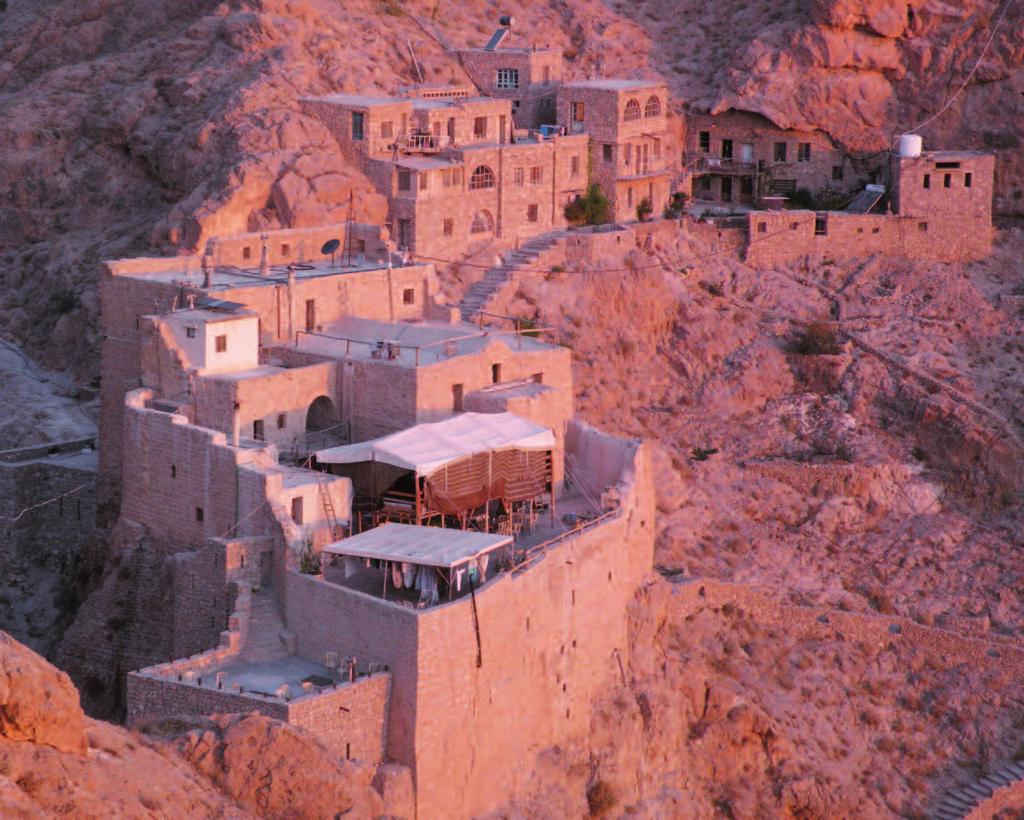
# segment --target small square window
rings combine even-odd
[[[612,162],[613,158],[613,146],[610,144],[603,144],[603,162]]]
[[[763,233],[761,234],[767,233],[767,223],[763,221],[758,223],[757,228],[758,233]]]
[[[519,86],[519,74],[518,69],[504,68],[499,68],[496,73],[496,87],[499,89],[517,89]]]
[[[415,290],[411,288],[407,288],[403,290],[403,304],[407,305],[411,305],[415,303]]]
[[[918,226],[919,231],[923,232],[927,232],[928,230],[928,223],[926,222],[920,222],[919,221]]]
[[[393,123],[390,121],[383,121],[380,126],[380,134],[381,138],[387,139],[393,137]]]
[[[227,335],[219,335],[215,337],[215,349],[217,353],[222,353],[227,351]]]
[[[197,507],[195,511],[195,517],[197,522],[204,522],[204,509],[201,507]]]
[[[446,236],[452,236],[453,234],[454,223],[452,218],[445,218],[443,221],[443,234]]]
[[[843,180],[844,176],[844,170],[842,165],[832,166],[832,179],[836,181]]]
[[[964,187],[968,188],[972,187],[973,176],[971,172],[966,172],[964,179]]]
[[[474,120],[474,137],[479,139],[487,137],[487,117],[476,117]]]
[[[872,234],[879,234],[880,232],[880,228],[876,227],[875,226],[872,230]]]
[[[799,223],[797,222],[791,222],[790,225],[790,230],[795,231],[799,229]]]
[[[814,233],[818,236],[822,236],[827,235],[827,218],[823,216],[815,216],[815,228]]]
[[[527,216],[528,222],[535,223],[538,221],[539,213],[539,209],[537,204],[530,204],[527,209]]]
[[[282,256],[286,256],[290,255],[291,250],[289,244],[281,244],[281,252]]]
[[[277,429],[284,429],[286,426],[287,416],[284,412],[277,415],[277,419],[276,423],[277,425]]]
[[[186,334],[187,338],[196,338],[197,333],[197,329],[194,327],[186,327]]]
[[[242,250],[242,256],[243,260],[247,260],[251,259],[251,247],[245,246]]]

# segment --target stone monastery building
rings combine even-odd
[[[304,110],[322,119],[337,140],[341,153],[358,165],[388,201],[392,235],[400,249],[443,260],[454,260],[493,241],[508,246],[565,226],[564,207],[585,192],[590,181],[598,183],[613,205],[613,219],[633,221],[640,201],[647,198],[657,215],[667,206],[677,151],[667,118],[668,93],[660,81],[606,79],[564,83],[561,52],[550,49],[490,47],[459,52],[460,59],[477,87],[419,88],[400,98],[339,94],[302,99]]]
[[[522,784],[520,760],[587,733],[589,703],[629,658],[624,611],[652,562],[654,510],[646,447],[606,435],[574,420],[570,351],[523,333],[467,324],[440,302],[432,264],[403,264],[372,226],[354,224],[211,240],[203,256],[109,262],[101,286],[104,338],[102,471],[109,498],[120,497],[120,530],[138,533],[172,560],[173,575],[162,616],[173,625],[172,657],[156,654],[128,678],[128,721],[133,724],[173,714],[255,710],[309,729],[339,755],[381,765],[382,789],[403,778],[415,784],[415,808],[420,817],[485,814]],[[333,259],[319,249],[338,235],[359,253]]]

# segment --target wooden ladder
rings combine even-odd
[[[342,536],[338,523],[335,508],[325,481],[321,472],[317,471],[317,482],[319,491],[326,516],[331,532],[332,540],[339,540]]]

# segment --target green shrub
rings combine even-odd
[[[321,572],[321,556],[313,550],[313,545],[311,541],[306,541],[300,556],[300,572],[304,574],[316,575]]]
[[[829,324],[822,322],[817,322],[809,325],[797,334],[789,345],[790,352],[800,355],[834,355],[840,353],[840,346],[834,330]]]
[[[637,217],[639,221],[644,222],[650,216],[653,211],[653,205],[649,197],[644,197],[638,204],[636,208]]]
[[[567,221],[576,226],[605,224],[611,221],[611,206],[609,201],[598,184],[594,183],[589,186],[585,195],[581,197],[577,196],[574,200],[566,205],[564,213]]]

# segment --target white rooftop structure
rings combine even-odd
[[[439,422],[420,424],[396,433],[372,440],[318,451],[315,456],[320,463],[342,464],[375,461],[414,471],[420,475],[428,475],[458,460],[480,453],[507,450],[544,451],[556,449],[556,439],[551,429],[536,424],[513,413],[463,413]]]
[[[327,546],[323,552],[330,554],[451,569],[513,542],[511,536],[437,527],[419,526],[394,523],[386,523],[375,528]]]

